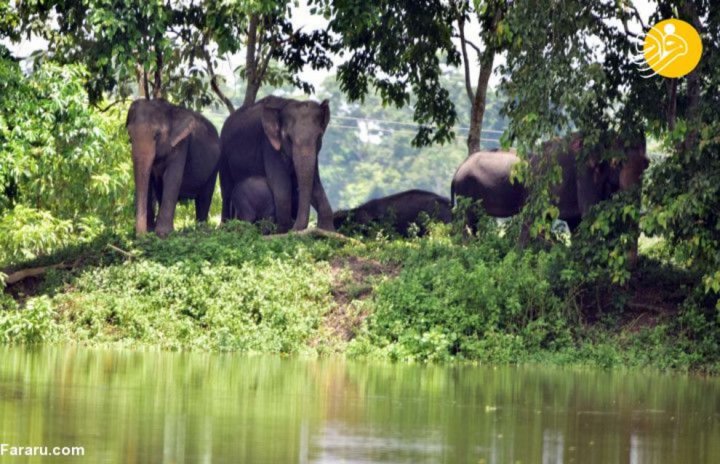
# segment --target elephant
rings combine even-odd
[[[139,235],[154,229],[158,236],[167,236],[173,229],[175,210],[178,200],[194,199],[195,203],[196,219],[199,223],[207,221],[217,177],[221,152],[218,133],[212,123],[200,114],[160,99],[153,100],[139,99],[132,103],[128,112],[126,126],[131,142],[135,185],[135,231]],[[160,205],[156,224],[155,219],[155,199]]]
[[[373,222],[388,225],[400,235],[407,237],[409,233],[410,225],[418,222],[418,216],[424,211],[430,218],[447,224],[452,221],[451,203],[449,199],[431,192],[416,189],[402,192],[369,201],[354,209],[337,211],[334,215],[334,221],[335,227],[359,225],[366,226]],[[427,232],[421,229],[421,233]]]
[[[318,212],[318,226],[323,229],[334,231],[332,210],[319,176],[318,156],[322,143],[322,138],[331,117],[328,100],[322,102],[302,101],[270,96],[233,112],[223,126],[221,133],[222,159],[220,170],[220,179],[223,202],[222,220],[226,221],[230,216],[232,205],[232,192],[237,184],[250,177],[258,176],[265,179],[272,195],[278,232],[286,232],[291,228],[297,231],[308,227],[310,204]]]
[[[617,192],[629,190],[641,183],[643,171],[649,166],[644,136],[634,140],[625,140],[610,133],[611,143],[590,147],[585,163],[577,164],[578,158],[584,150],[584,138],[579,132],[564,138],[557,138],[543,144],[541,155],[531,155],[530,160],[531,171],[537,172],[543,169],[541,161],[555,154],[562,171],[562,182],[552,189],[559,212],[559,218],[567,222],[571,231],[576,230],[582,218],[593,205],[608,199]],[[527,200],[528,192],[523,184],[511,181],[511,170],[520,160],[514,152],[481,152],[472,153],[457,169],[451,184],[451,198],[453,202],[460,196],[482,201],[482,208],[492,217],[507,217],[518,214]],[[603,159],[602,152],[622,153],[623,157],[611,160]],[[475,224],[473,216],[468,214],[469,225]]]
[[[231,218],[245,221],[253,223],[265,220],[275,222],[275,210],[272,193],[266,179],[260,176],[253,176],[247,178],[236,184],[232,192],[232,209],[230,215]]]

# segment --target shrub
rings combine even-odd
[[[393,358],[414,360],[475,359],[504,362],[519,360],[533,349],[553,348],[557,341],[569,337],[562,302],[554,292],[546,277],[552,254],[511,251],[501,256],[495,248],[479,243],[461,248],[448,242],[422,241],[416,249],[408,247],[397,255],[402,256],[404,267],[399,276],[380,285],[376,293],[374,314],[370,318],[365,332],[352,348],[355,355],[379,350],[388,354]]]

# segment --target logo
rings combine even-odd
[[[702,44],[700,36],[695,28],[687,22],[676,19],[668,19],[655,24],[648,32],[645,37],[642,50],[638,52],[635,61],[639,66],[644,78],[648,78],[658,75],[668,78],[678,78],[689,74],[699,63],[702,53]]]

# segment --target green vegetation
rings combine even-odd
[[[541,2],[310,1],[311,15],[324,15],[328,30],[299,30],[290,22],[290,2],[271,0],[206,4],[95,0],[84,3],[18,2],[0,8],[0,38],[15,40],[33,32],[49,41],[49,50],[21,63],[0,45],[0,270],[9,276],[0,300],[0,338],[4,343],[67,342],[159,346],[169,349],[233,350],[290,353],[305,351],[424,361],[542,362],[641,365],[717,372],[720,349],[720,148],[718,139],[720,15],[704,1],[661,2],[650,14],[651,23],[674,15],[694,24],[703,37],[702,63],[683,80],[643,79],[632,59],[640,13],[622,2],[569,0],[559,10]],[[315,94],[331,100],[333,117],[324,141],[320,170],[334,208],[355,206],[369,198],[411,188],[423,188],[447,195],[451,174],[467,152],[459,138],[482,128],[505,131],[500,139],[524,157],[550,137],[580,129],[591,143],[614,131],[645,134],[660,151],[644,179],[642,204],[630,193],[596,206],[572,241],[551,228],[559,209],[551,205],[550,184],[560,176],[557,168],[540,177],[518,172],[535,193],[520,217],[500,229],[485,217],[477,237],[468,239],[459,227],[439,228],[426,239],[398,240],[379,230],[376,237],[347,242],[298,236],[264,239],[251,226],[193,227],[189,210],[181,206],[176,222],[180,232],[166,241],[130,238],[133,196],[132,169],[124,123],[127,96],[163,97],[198,109],[216,103],[214,122],[221,124],[229,108],[270,92],[290,94],[289,85],[311,91],[299,78],[302,67],[329,68],[332,53],[345,52],[337,83],[330,77]],[[476,53],[482,62],[476,86],[470,82],[470,60],[455,49],[453,39],[473,17],[481,26]],[[250,52],[236,72],[243,84],[231,92],[214,71],[224,53]],[[516,247],[519,223],[530,224],[533,235],[543,242],[521,251]],[[628,268],[628,250],[639,234],[649,237],[636,270]],[[504,54],[499,86],[485,95],[494,54]],[[622,161],[613,153],[605,153],[608,162]]]
[[[430,237],[413,239],[339,240],[302,236],[262,237],[255,227],[233,222],[218,229],[204,226],[188,228],[164,241],[150,236],[137,241],[121,236],[103,235],[68,252],[22,265],[28,267],[60,261],[78,263],[71,269],[54,269],[41,281],[31,281],[11,287],[0,313],[0,335],[4,343],[78,343],[90,345],[156,346],[166,349],[284,353],[345,353],[352,357],[368,357],[408,361],[478,361],[496,363],[552,362],[608,366],[627,365],[716,372],[720,366],[719,325],[698,306],[683,302],[700,277],[650,258],[645,258],[636,278],[626,286],[587,284],[584,274],[568,269],[570,249],[559,245],[548,251],[520,251],[491,224],[477,239],[457,238],[448,226],[435,225]]]

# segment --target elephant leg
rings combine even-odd
[[[211,205],[217,178],[217,173],[214,173],[198,194],[195,200],[196,214],[196,222],[207,222]]]
[[[571,233],[571,234],[575,232],[579,226],[581,222],[581,217],[571,217],[573,218],[569,218],[565,219],[565,223],[566,222]]]
[[[318,214],[318,228],[330,231],[335,231],[333,220],[333,212],[326,194],[321,182],[319,174],[319,169],[316,164],[315,172],[312,195],[312,204]]]
[[[185,156],[182,156],[170,163],[163,174],[163,180],[162,197],[157,221],[156,232],[161,237],[167,236],[173,229],[175,210],[177,204],[185,163]]]
[[[155,192],[157,188],[152,178],[151,177],[147,198],[147,231],[154,231],[155,227],[155,208],[156,198],[157,194]]]
[[[220,168],[219,173],[222,203],[221,222],[223,223],[234,217],[231,210],[232,208],[232,193],[234,186],[234,182],[230,170],[229,164],[226,157],[224,155],[220,162]]]
[[[267,176],[267,181],[273,196],[278,233],[284,233],[291,229],[293,225],[292,210],[293,195],[292,186],[292,180],[287,168],[277,154],[275,152],[264,154],[265,160],[265,169]]]

